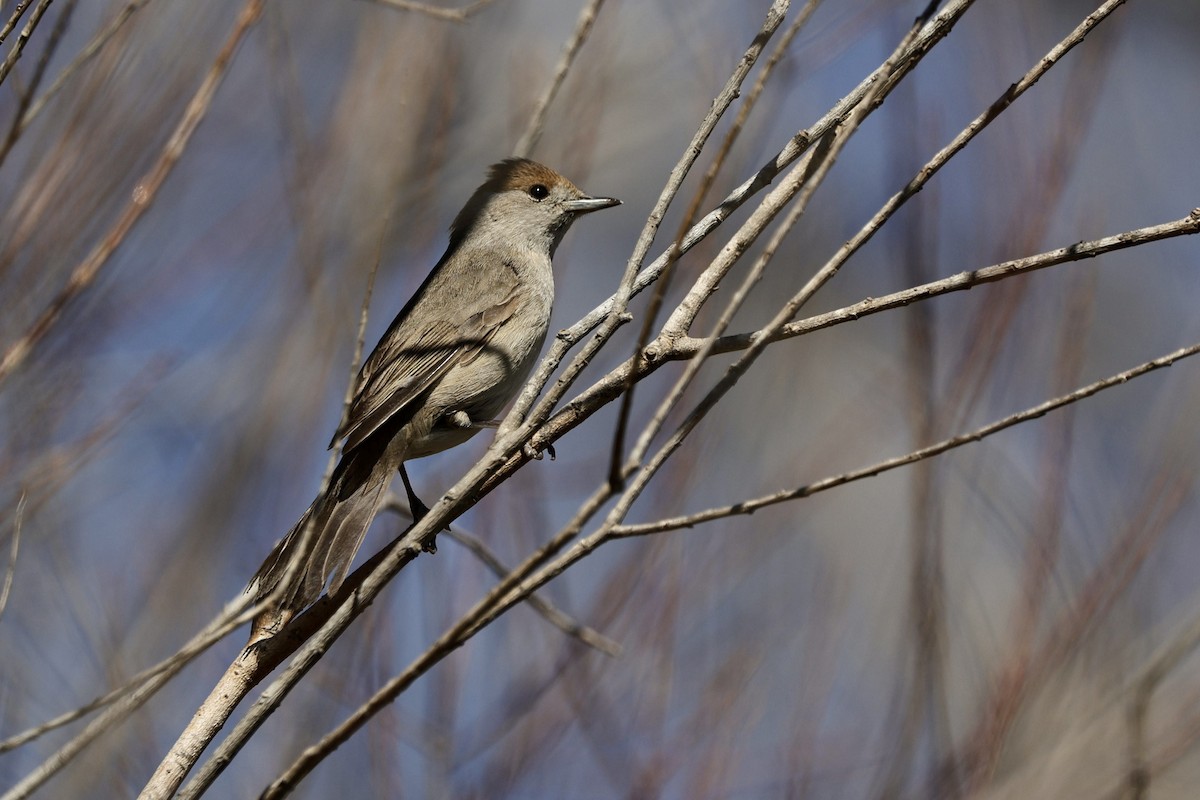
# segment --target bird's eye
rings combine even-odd
[[[528,193],[535,201],[540,201],[549,196],[549,190],[544,184],[535,184],[529,188]]]

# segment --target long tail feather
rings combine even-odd
[[[346,454],[336,468],[326,492],[317,498],[287,535],[277,545],[259,569],[250,585],[260,598],[276,589],[294,559],[304,558],[290,589],[282,596],[281,604],[296,611],[315,602],[328,582],[331,593],[340,587],[378,509],[395,467],[378,452],[355,450]],[[304,542],[306,526],[312,526],[311,549],[302,557],[296,551]]]

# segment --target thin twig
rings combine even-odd
[[[681,253],[685,253],[705,239],[752,197],[764,188],[807,151],[812,142],[819,140],[846,118],[870,88],[877,82],[898,80],[898,76],[887,75],[882,65],[870,74],[811,126],[796,133],[781,150],[725,197],[717,206],[694,225],[680,244]],[[618,299],[615,293],[569,327],[559,332],[551,348],[533,374],[514,406],[515,422],[524,417],[526,411],[561,364],[568,352],[612,315]],[[936,23],[924,29],[905,58],[918,58],[927,52],[948,33],[953,21],[948,19],[944,24]],[[658,279],[670,256],[669,249],[636,275],[631,294],[636,295]]]
[[[21,0],[15,6],[12,14],[9,19],[0,30],[0,45],[4,42],[9,34],[14,30],[29,5],[29,0]]]
[[[682,256],[682,242],[694,225],[709,191],[745,125],[775,68],[786,53],[792,41],[819,5],[819,0],[809,0],[798,16],[784,33],[765,63],[755,83],[746,97],[714,158],[702,178],[668,251],[648,307],[645,312],[631,358],[637,362],[651,340],[656,322],[670,285],[674,265]],[[634,370],[629,370],[627,380],[619,392],[622,398],[610,453],[609,481],[615,489],[620,487],[624,472],[622,464],[629,420],[632,410],[636,384]]]
[[[549,84],[535,106],[525,130],[514,151],[514,155],[520,157],[528,157],[540,141],[547,111],[560,89],[584,42],[592,29],[604,0],[592,0],[582,9],[571,37],[564,46],[562,54]]]
[[[678,449],[699,423],[739,380],[766,349],[764,341],[761,346],[751,345],[692,409],[648,461],[641,463],[660,427],[707,355],[703,348],[688,363],[688,367],[661,404],[631,453],[629,466],[638,470],[636,476],[610,511],[599,529],[588,537],[598,546],[606,537],[606,531],[619,524],[653,477]],[[784,238],[806,209],[809,201],[828,173],[841,151],[862,122],[883,98],[888,85],[880,81],[864,98],[837,133],[812,155],[809,164],[814,168],[810,176],[806,168],[794,205],[744,280],[719,321],[716,333],[720,334],[746,295],[757,281]],[[831,259],[777,313],[764,330],[770,331],[783,327],[815,292],[835,275],[842,263]],[[936,8],[936,3],[931,3],[885,62],[886,71],[890,73]]]
[[[524,600],[540,616],[563,633],[608,656],[616,658],[622,654],[622,648],[619,643],[590,627],[579,622],[537,594],[532,594]],[[496,576],[502,578],[510,573],[510,569],[497,559],[481,540],[454,528],[442,534],[464,547],[483,563]]]
[[[770,325],[754,333],[718,339],[711,353],[753,348],[760,339],[796,335],[950,291],[967,289],[979,282],[999,280],[1011,272],[1035,269],[1072,259],[1074,251],[1094,248],[1077,257],[1086,257],[1137,244],[1146,236],[1148,240],[1196,232],[1200,217],[1195,213],[1186,219],[1036,256],[1026,265],[1023,259],[952,277],[939,282],[901,292],[807,320],[778,327]],[[540,449],[580,423],[601,405],[612,400],[632,369],[654,370],[666,359],[675,360],[674,349],[683,357],[694,358],[713,340],[682,337],[702,302],[713,293],[733,262],[719,257],[697,281],[689,297],[680,303],[660,338],[648,346],[641,362],[630,360],[581,393],[538,430],[529,443],[532,450]],[[891,197],[859,232],[842,246],[801,292],[801,303],[855,252],[955,154],[1054,63],[1122,1],[1110,0],[1057,45],[1018,82],[933,157],[902,190]],[[949,5],[939,16],[939,22],[951,14],[961,15],[968,4],[961,3]]]
[[[1196,208],[1185,218],[1133,230],[978,269],[958,273],[948,277],[879,297],[864,299],[858,303],[788,324],[775,334],[774,341],[792,338],[946,294],[967,290],[1014,276],[1142,245],[1152,242],[1200,232],[1200,208]],[[712,353],[727,353],[744,349],[765,334],[761,331],[719,337],[713,345]],[[674,343],[673,348],[660,356],[666,360],[678,360],[691,357],[705,343],[705,338],[688,338]]]
[[[739,61],[671,172],[636,242],[616,292],[605,306],[605,312],[597,321],[598,331],[576,356],[540,403],[533,407],[535,399],[566,352],[555,352],[563,342],[561,336],[520,394],[497,434],[500,448],[522,443],[535,427],[544,421],[587,364],[626,319],[626,307],[635,290],[636,278],[666,212],[719,120],[737,97],[740,85],[783,20],[788,4],[787,0],[775,0],[768,12],[763,26]]]
[[[0,62],[0,84],[2,84],[23,53],[24,48],[52,0],[41,0],[32,12],[28,21],[2,64]],[[19,15],[14,15],[14,21]]]
[[[750,514],[765,507],[809,496],[929,458],[990,436],[1139,377],[1200,353],[1200,342],[1157,358],[975,429],[903,455],[857,470],[826,478],[809,484],[729,505],[653,522],[615,526],[611,538],[626,538],[691,527],[701,523],[732,516]]]
[[[849,306],[790,323],[772,335],[771,341],[793,338],[950,293],[962,291],[1017,275],[1179,236],[1200,233],[1200,208],[1196,208],[1186,218],[1133,230],[974,270],[966,271],[941,279],[876,298],[868,298]],[[532,441],[535,449],[552,443],[575,427],[599,408],[616,397],[636,365],[638,381],[668,362],[693,358],[712,337],[683,337],[664,350],[652,344],[649,358],[636,362],[631,359],[616,368],[578,395],[541,428]],[[712,344],[711,354],[719,354],[744,350],[768,334],[763,330],[719,337]]]
[[[569,636],[609,656],[620,657],[622,648],[619,643],[572,618],[539,595],[534,594],[526,598],[526,603],[548,622]],[[490,548],[480,539],[455,526],[443,532],[439,538],[447,538],[459,544],[486,566],[496,577],[503,578],[511,572],[510,568],[503,564]],[[391,494],[385,499],[382,509],[396,513],[410,514],[410,510],[396,495]]]

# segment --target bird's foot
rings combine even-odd
[[[410,512],[413,518],[413,522],[414,526],[420,523],[423,518],[429,513],[429,508],[413,494],[409,498]],[[432,532],[420,542],[420,547],[423,553],[434,554],[437,552],[436,541],[436,537],[440,530],[449,530],[449,526],[445,525],[442,529]]]
[[[525,457],[531,460],[542,460],[544,453],[549,455],[551,461],[556,460],[556,452],[553,445],[549,444],[545,445],[541,450],[537,449],[531,444],[527,442],[522,446],[522,452]]]

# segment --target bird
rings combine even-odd
[[[616,198],[589,196],[557,171],[530,159],[512,158],[497,163],[451,223],[447,250],[409,301],[403,307],[360,368],[350,406],[329,447],[342,446],[340,458],[326,486],[263,563],[248,586],[260,599],[276,591],[279,607],[293,612],[313,604],[327,586],[331,595],[340,587],[394,476],[401,474],[415,521],[428,511],[414,493],[403,464],[460,445],[485,427],[497,427],[497,417],[526,381],[546,339],[554,297],[553,255],[571,225],[579,216],[621,204]],[[302,559],[290,586],[278,588],[294,559]],[[303,554],[296,553],[305,540],[312,543]]]

